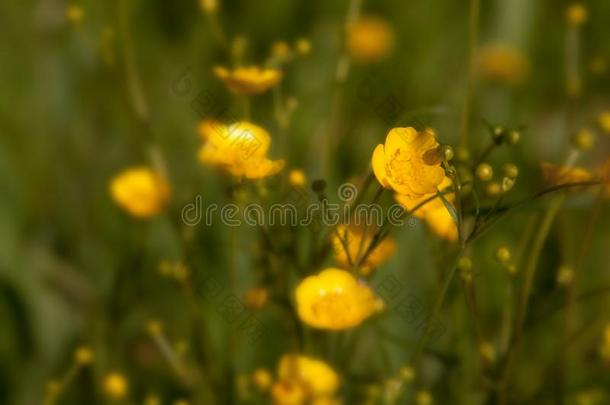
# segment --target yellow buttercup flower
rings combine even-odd
[[[425,220],[432,232],[442,239],[452,242],[458,241],[458,232],[457,225],[446,207],[428,212],[425,217]]]
[[[278,366],[278,376],[280,380],[297,381],[304,387],[307,396],[311,398],[321,396],[331,395],[335,393],[339,386],[339,378],[336,372],[327,364],[320,360],[297,354],[287,354],[282,357]]]
[[[541,164],[542,174],[545,182],[552,186],[570,183],[574,183],[585,182],[591,180],[591,174],[587,169],[580,167],[565,167],[545,162]],[[574,189],[571,191],[579,191]]]
[[[347,271],[335,268],[328,268],[318,274],[305,278],[296,288],[296,294],[297,311],[301,320],[311,327],[330,330],[341,330],[351,328],[358,325],[375,312],[377,301],[375,296],[370,288]]]
[[[216,77],[223,81],[229,90],[236,94],[250,95],[263,93],[279,83],[282,77],[282,72],[276,69],[264,69],[256,66],[244,67],[238,67],[233,70],[218,66],[213,71]]]
[[[445,176],[439,156],[439,146],[433,130],[427,129],[419,133],[412,127],[396,128],[389,131],[384,145],[379,145],[375,148],[372,158],[372,165],[375,176],[384,187],[391,189],[400,194],[416,197],[436,192],[438,186]]]
[[[112,197],[118,205],[130,214],[136,217],[144,218],[153,216],[161,211],[167,203],[170,193],[169,185],[161,175],[146,167],[135,167],[124,171],[112,179],[110,186],[110,192]]]
[[[304,405],[306,398],[306,394],[303,386],[297,381],[281,380],[274,383],[271,389],[271,394],[274,405]]]
[[[392,27],[382,18],[375,16],[363,16],[347,29],[346,46],[349,54],[356,62],[365,63],[376,62],[382,60],[390,54],[394,46],[394,33]]]
[[[445,208],[444,204],[441,198],[437,194],[437,190],[435,192],[418,196],[412,196],[399,194],[395,194],[395,199],[408,211],[413,215],[419,218],[425,218],[426,214],[441,208]],[[445,176],[442,181],[438,184],[437,188],[438,192],[443,192],[452,187],[452,182],[449,177]],[[455,197],[454,193],[447,193],[442,195],[447,201],[452,202],[454,201]],[[417,207],[418,207],[416,211],[410,212]],[[437,196],[437,198],[430,199],[435,196]]]
[[[266,156],[271,144],[271,138],[266,130],[249,122],[238,122],[227,126],[218,122],[206,120],[199,125],[199,133],[204,142],[199,151],[199,158],[202,163],[218,167],[237,177],[245,177],[249,179],[258,179],[270,176],[280,171],[284,165],[284,160],[270,161]]]
[[[376,230],[370,226],[365,231],[365,227],[353,225],[348,226],[344,225],[339,225],[332,237],[335,261],[341,266],[348,269],[355,265],[366,252],[371,244]],[[396,245],[393,239],[389,238],[385,238],[373,249],[361,265],[359,269],[364,275],[368,275],[375,268],[386,262],[394,253],[396,249]]]
[[[510,85],[518,85],[524,82],[530,74],[530,64],[528,60],[521,50],[509,44],[495,43],[491,43],[482,47],[478,52],[477,63],[478,68],[483,78],[500,83]]]
[[[431,231],[441,238],[452,242],[456,241],[458,236],[457,227],[453,218],[449,212],[440,196],[422,204],[427,200],[438,194],[436,192],[418,197],[396,194],[394,198],[408,211],[415,209],[418,205],[423,204],[411,214],[417,217],[424,219]],[[448,177],[444,177],[443,181],[438,186],[438,191],[444,191],[452,186],[452,180]],[[452,203],[455,199],[454,193],[443,194],[443,196],[447,202]]]

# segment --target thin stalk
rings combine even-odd
[[[469,54],[468,63],[468,75],[466,92],[462,115],[461,147],[467,149],[470,143],[470,123],[476,76],[476,53],[477,49],[479,24],[480,4],[480,0],[470,0],[469,15],[469,35],[468,50]]]
[[[525,320],[528,312],[528,305],[541,251],[549,233],[554,220],[565,198],[565,194],[560,194],[555,196],[551,201],[545,213],[534,239],[530,253],[524,268],[524,277],[516,314],[515,324],[513,338],[507,356],[501,383],[500,404],[506,403],[507,389],[509,380],[515,363],[515,359],[521,342]]]
[[[559,381],[560,392],[564,389],[566,381],[566,375],[568,371],[569,355],[566,347],[568,346],[573,327],[576,298],[576,294],[585,259],[590,246],[593,234],[603,200],[604,192],[604,188],[600,187],[584,231],[579,248],[575,264],[572,269],[573,273],[573,278],[570,283],[566,286],[566,303],[563,322],[562,337],[562,343],[559,350],[559,372],[560,376]]]
[[[461,246],[453,264],[446,275],[442,285],[435,300],[429,316],[426,319],[423,330],[417,342],[411,357],[410,364],[415,365],[418,361],[424,350],[429,339],[429,329],[433,321],[437,318],[452,280],[456,272],[458,264],[464,253],[464,246]]]

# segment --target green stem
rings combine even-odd
[[[476,75],[476,53],[477,49],[480,5],[480,0],[470,0],[469,19],[469,41],[468,46],[469,50],[468,77],[465,99],[462,116],[461,147],[466,149],[469,147],[470,139],[470,120]]]
[[[519,349],[520,344],[523,332],[524,325],[528,310],[528,304],[539,259],[542,249],[549,233],[554,220],[565,198],[565,194],[555,195],[549,204],[536,234],[534,238],[530,254],[524,268],[523,284],[518,304],[513,337],[507,357],[501,383],[500,404],[506,403],[507,387],[515,362],[516,355]]]
[[[458,264],[464,253],[464,246],[461,246],[456,258],[452,266],[446,275],[440,290],[436,298],[429,316],[426,319],[423,330],[417,342],[411,357],[410,365],[416,365],[424,350],[429,338],[429,329],[433,321],[437,318],[452,280],[456,272]]]

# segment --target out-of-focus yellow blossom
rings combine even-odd
[[[598,115],[598,124],[600,129],[606,134],[610,134],[610,111],[604,111]]]
[[[574,135],[572,139],[572,143],[577,150],[586,151],[591,149],[594,145],[595,141],[595,137],[593,133],[589,130],[585,128],[583,128]]]
[[[581,2],[576,2],[569,5],[566,10],[566,18],[569,24],[575,26],[579,26],[586,22],[588,16],[588,12],[586,8]]]
[[[154,319],[148,321],[146,327],[149,334],[153,336],[158,336],[162,334],[163,330],[163,324],[161,321]]]
[[[413,380],[415,376],[415,370],[410,366],[404,366],[406,367],[402,367],[399,371],[399,374],[402,381],[407,382],[409,382]]]
[[[94,358],[94,356],[93,352],[90,347],[86,346],[80,346],[75,350],[74,355],[75,362],[81,365],[87,365],[92,363]]]
[[[249,122],[238,122],[227,126],[215,121],[205,120],[199,125],[199,134],[204,141],[199,151],[199,158],[202,163],[218,167],[237,177],[245,177],[249,179],[258,179],[274,175],[284,167],[284,160],[271,161],[266,156],[271,144],[271,138],[266,130]]]
[[[152,394],[148,394],[144,400],[144,405],[161,405],[161,400],[158,395]]]
[[[433,398],[429,391],[425,390],[421,390],[416,394],[415,399],[415,401],[417,405],[431,405],[433,402]]]
[[[425,220],[432,232],[442,239],[451,242],[456,242],[458,238],[458,232],[457,225],[446,207],[428,212],[425,217]]]
[[[118,205],[130,214],[136,217],[144,218],[153,216],[159,213],[165,207],[170,195],[170,191],[168,183],[161,175],[146,167],[135,167],[125,170],[113,178],[110,185],[110,192],[113,198]]]
[[[244,299],[246,306],[252,309],[259,309],[263,307],[267,303],[269,296],[268,289],[260,287],[254,287],[256,288],[251,288],[246,291]]]
[[[104,377],[103,384],[103,389],[106,395],[114,399],[119,399],[124,398],[128,391],[128,384],[126,379],[121,373],[115,372],[111,372]]]
[[[488,80],[508,85],[514,86],[519,85],[526,81],[530,73],[530,65],[529,61],[522,51],[515,47],[509,44],[497,43],[490,43],[482,47],[478,52],[477,63],[478,69],[482,77]]]
[[[282,71],[275,69],[266,69],[254,66],[244,67],[240,67],[230,70],[224,67],[219,66],[214,68],[214,73],[216,77],[223,81],[229,90],[234,93],[246,95],[259,94],[265,92],[277,84],[282,79]]]
[[[547,162],[543,162],[541,166],[543,178],[547,184],[552,186],[570,183],[576,183],[589,181],[592,177],[590,172],[586,169],[581,167],[567,167],[556,165]],[[572,191],[577,191],[581,189],[572,189]]]
[[[360,17],[355,23],[348,27],[347,31],[346,46],[349,54],[356,62],[363,63],[371,63],[380,61],[390,54],[394,46],[394,31],[388,22],[380,17],[368,15]]]
[[[386,188],[391,189],[400,194],[416,197],[436,192],[438,186],[445,177],[445,173],[441,165],[440,149],[433,130],[427,129],[419,133],[412,127],[396,128],[389,131],[384,145],[380,144],[375,148],[372,158],[372,167],[377,180]]]
[[[288,179],[289,177],[289,182],[291,186],[300,188],[304,187],[307,181],[307,178],[305,174],[302,170],[294,169],[289,172]]]
[[[377,300],[374,294],[370,288],[347,271],[335,268],[328,268],[318,274],[307,277],[296,288],[296,294],[297,311],[301,320],[311,327],[332,330],[341,330],[351,328],[358,325],[375,312]]]
[[[280,380],[295,381],[299,382],[304,388],[306,395],[310,398],[333,395],[337,391],[340,382],[339,377],[335,371],[326,363],[317,359],[297,354],[286,354],[280,360],[277,373]]]
[[[312,49],[311,43],[308,39],[304,38],[298,38],[295,44],[295,48],[298,54],[303,55],[303,56],[308,55],[311,51],[311,47]]]
[[[321,396],[323,397],[318,397],[312,400],[310,404],[313,405],[341,405],[342,402],[338,399],[333,397],[325,396]]]
[[[488,342],[482,342],[479,346],[479,352],[481,356],[486,362],[491,363],[495,361],[496,356],[496,352],[492,344]]]
[[[371,227],[365,228],[361,226],[352,225],[348,226],[344,225],[339,225],[332,237],[335,261],[341,266],[348,269],[355,265],[366,253],[373,240],[375,229]],[[360,266],[359,270],[362,274],[367,275],[375,268],[386,262],[394,253],[396,249],[396,245],[394,240],[390,238],[385,238],[373,249]]]
[[[66,18],[69,22],[73,24],[77,24],[81,22],[84,18],[84,11],[81,6],[74,4],[72,4],[67,6],[65,12]]]
[[[277,59],[285,59],[289,57],[291,53],[291,49],[287,42],[283,41],[277,41],[272,44],[271,52],[273,57]]]
[[[438,193],[436,192],[416,197],[412,197],[407,195],[395,194],[395,199],[408,211],[415,209],[418,205],[422,204],[416,211],[411,213],[413,216],[424,219],[431,231],[439,237],[452,242],[456,241],[458,236],[457,227],[443,200],[439,197],[432,199]],[[446,175],[438,186],[438,191],[446,190],[452,186],[452,181]],[[455,198],[454,193],[448,193],[443,195],[445,201],[452,204]],[[431,200],[423,204],[423,203],[429,199]]]
[[[200,0],[200,6],[203,11],[210,14],[215,13],[218,9],[218,0]]]
[[[562,286],[566,286],[570,284],[572,281],[574,277],[574,272],[572,268],[568,266],[564,265],[558,269],[557,274],[556,280],[558,284]]]
[[[610,324],[607,324],[604,329],[604,332],[602,340],[599,351],[601,357],[603,361],[608,362],[610,362]]]
[[[279,380],[272,385],[271,394],[274,405],[304,405],[306,398],[306,393],[304,387],[298,381],[284,380]]]
[[[273,379],[270,372],[266,369],[260,368],[254,371],[252,375],[252,381],[257,388],[262,391],[265,391],[270,388]]]

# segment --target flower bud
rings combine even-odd
[[[477,166],[476,171],[476,176],[482,181],[488,181],[492,179],[493,177],[493,170],[491,166],[486,163],[482,163]]]

